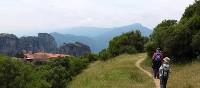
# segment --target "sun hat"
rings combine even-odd
[[[156,50],[160,50],[159,46]]]
[[[170,62],[170,58],[169,57],[165,57],[163,60],[166,62]]]

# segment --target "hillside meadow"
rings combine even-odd
[[[107,61],[98,61],[94,63],[93,63],[79,75],[77,77],[73,78],[73,81],[71,82],[69,87],[72,88],[154,88],[154,84],[153,80],[135,66],[135,62],[139,59],[141,58],[145,58],[147,56],[144,54],[140,54],[132,55],[124,54],[122,55],[121,55],[112,59],[110,59]]]

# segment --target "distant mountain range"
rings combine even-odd
[[[55,32],[51,33],[50,33],[55,39],[58,45],[62,45],[63,43],[67,43],[80,42],[87,45],[91,47],[92,52],[96,53],[100,51],[105,48],[107,48],[110,40],[112,40],[113,37],[120,35],[123,33],[128,32],[135,30],[140,30],[143,36],[148,36],[154,31],[138,23],[136,23],[131,25],[126,26],[111,28],[106,28],[88,27],[80,27],[67,29],[60,31],[60,33]]]
[[[112,28],[105,28],[91,27],[75,27],[73,28],[59,29],[59,33],[66,34],[70,34],[78,36],[84,36],[91,37],[95,37],[99,35],[101,35],[110,31],[114,29]]]
[[[63,45],[63,43],[71,43],[80,42],[89,46],[93,52],[94,52],[98,51],[97,46],[95,45],[97,45],[95,40],[92,38],[84,36],[77,36],[70,34],[62,34],[55,32],[54,33],[50,33],[50,35],[52,35],[55,39],[57,43],[58,46]]]

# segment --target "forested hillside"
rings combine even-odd
[[[200,1],[198,0],[196,0],[196,2],[188,7],[186,9],[180,21],[172,20],[165,20],[163,21],[155,27],[153,32],[151,36],[150,35],[150,40],[146,45],[146,50],[147,50],[149,55],[152,55],[153,51],[157,48],[155,47],[159,47],[162,49],[166,56],[172,57],[174,61],[182,61],[191,60],[192,58],[196,58],[200,56]]]

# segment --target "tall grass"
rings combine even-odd
[[[70,88],[154,88],[154,85],[153,80],[144,73],[138,69],[135,65],[135,63],[138,59],[143,58],[147,55],[143,54],[129,55],[125,54],[109,60],[105,62],[101,61],[98,61],[92,64],[87,68],[89,69],[84,70],[81,74],[74,78],[70,85]]]
[[[194,60],[194,61],[182,64],[178,63],[180,64],[171,64],[171,72],[168,80],[167,87],[168,88],[200,88],[200,61],[198,60]],[[147,57],[145,61],[144,61],[142,65],[144,68],[150,72],[152,71],[151,64],[152,62],[150,57]]]
[[[168,81],[168,88],[200,88],[200,61],[194,61],[188,64],[182,64],[176,65],[172,65],[172,69],[169,80]]]

